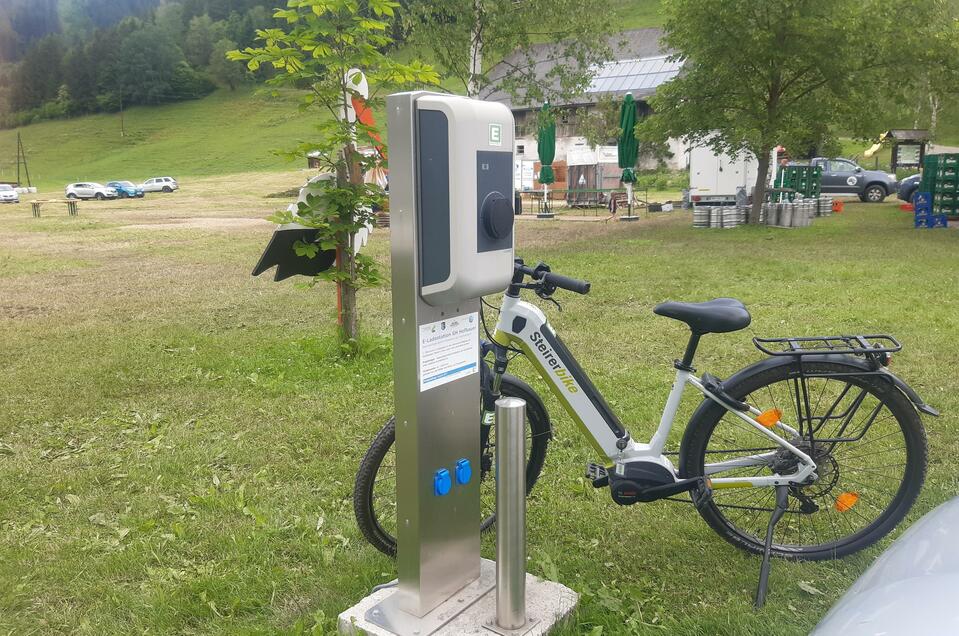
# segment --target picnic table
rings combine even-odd
[[[41,208],[43,204],[54,203],[65,203],[67,208],[68,216],[78,216],[78,201],[74,199],[53,199],[51,200],[34,200],[30,201],[33,217],[38,218],[41,216]]]

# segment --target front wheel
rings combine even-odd
[[[373,440],[362,461],[356,477],[353,496],[354,510],[359,527],[365,538],[378,550],[391,557],[396,555],[395,419],[391,417]],[[508,376],[504,376],[500,393],[506,397],[517,397],[526,400],[526,449],[527,453],[526,484],[527,494],[531,491],[542,469],[550,436],[549,416],[540,408],[538,399],[524,384]],[[495,431],[490,430],[485,448],[481,448],[480,467],[480,481],[481,531],[488,531],[495,523],[495,479],[493,471],[493,459],[495,455]]]
[[[105,197],[102,193],[98,192],[95,194],[95,198],[100,201],[104,200],[106,198]]]
[[[870,203],[879,203],[883,201],[887,195],[885,188],[880,185],[871,185],[862,193],[862,201]]]
[[[759,365],[724,387],[730,395],[764,411],[775,409],[781,411],[780,420],[800,433],[789,441],[815,459],[817,479],[811,483],[789,487],[789,508],[776,528],[771,552],[776,556],[804,560],[836,559],[868,547],[892,531],[911,509],[924,480],[927,456],[925,432],[915,408],[892,383],[876,375],[865,374],[859,365],[841,361],[803,361],[804,377],[797,377],[795,364]],[[680,470],[687,477],[750,477],[791,474],[798,468],[795,456],[778,446],[747,423],[714,403],[704,403],[694,416],[683,442]],[[761,553],[768,519],[775,505],[774,487],[715,488],[697,504],[703,519],[728,542],[749,552]],[[751,465],[716,472],[715,463],[747,458],[766,457]]]

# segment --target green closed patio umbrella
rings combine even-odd
[[[636,125],[636,106],[632,93],[627,93],[621,107],[619,127],[620,127],[620,135],[618,141],[618,166],[623,170],[620,181],[625,184],[627,192],[627,201],[631,215],[633,198],[633,185],[636,181],[636,175],[634,169],[638,154],[638,141],[633,133]]]
[[[540,116],[537,141],[538,145],[538,154],[541,165],[539,180],[543,186],[544,200],[544,212],[548,213],[548,184],[555,183],[555,175],[552,165],[554,158],[556,137],[555,122],[552,117],[548,102],[543,105]]]

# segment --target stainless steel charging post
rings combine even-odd
[[[518,630],[526,624],[526,565],[525,500],[526,490],[525,467],[525,420],[526,402],[518,398],[507,397],[498,399],[495,404],[496,450],[497,557],[496,562],[496,625],[505,630]]]

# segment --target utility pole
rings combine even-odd
[[[121,137],[125,136],[124,122],[123,103],[123,97],[121,91],[120,98],[120,115],[121,133]]]
[[[20,166],[22,161],[24,171],[27,181],[28,187],[32,187],[32,183],[30,179],[25,152],[22,142],[19,130],[17,133],[17,182],[18,186],[22,185],[20,178]]]

